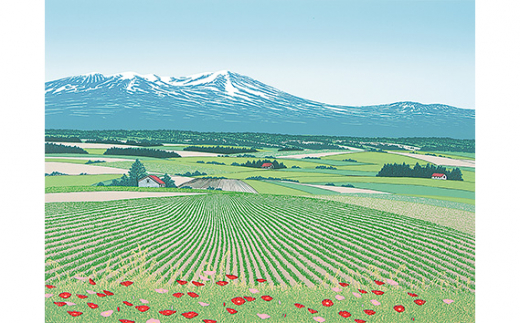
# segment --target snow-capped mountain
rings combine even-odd
[[[170,129],[204,131],[270,132],[300,134],[317,134],[357,136],[437,136],[461,138],[474,138],[475,114],[474,110],[461,109],[441,104],[424,105],[416,102],[401,102],[383,105],[356,107],[324,104],[294,96],[246,76],[227,71],[222,71],[178,78],[153,75],[141,75],[132,72],[110,75],[94,73],[59,79],[45,83],[46,113],[46,129]]]

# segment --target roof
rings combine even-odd
[[[165,184],[164,181],[163,181],[158,177],[154,175],[149,175],[145,177],[144,177],[139,180],[140,181],[146,178],[149,178],[155,181],[156,183],[161,184]]]
[[[442,177],[446,175],[442,173],[441,173],[434,173],[433,172],[432,177]]]
[[[273,165],[272,163],[266,163],[262,164],[262,167],[269,167]]]

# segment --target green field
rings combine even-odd
[[[101,174],[99,175],[70,175],[48,176],[45,177],[45,187],[60,186],[70,186],[93,185],[97,183],[114,179],[122,177],[121,175],[113,174]]]
[[[327,156],[320,159],[290,159],[278,158],[278,162],[282,162],[289,168],[274,170],[264,170],[255,168],[236,166],[231,166],[232,163],[244,163],[255,158],[239,157],[190,157],[166,159],[146,158],[139,158],[149,172],[161,174],[167,173],[171,175],[199,171],[207,174],[203,176],[223,176],[230,179],[244,180],[255,176],[282,178],[310,184],[320,184],[333,183],[338,186],[348,183],[360,188],[365,188],[402,195],[425,196],[442,200],[450,200],[465,203],[474,204],[475,176],[474,168],[461,168],[464,181],[443,181],[420,178],[388,177],[375,177],[377,173],[385,163],[400,163],[405,162],[413,165],[418,160],[409,157],[386,153],[376,152],[357,152]],[[323,194],[339,194],[324,189],[275,183],[253,182],[249,185],[257,187],[260,192],[290,195]],[[136,157],[126,156],[117,156],[117,158],[123,157],[129,161],[109,162],[103,163],[102,166],[129,169]],[[61,159],[46,159],[50,161],[61,162],[84,163],[84,161]],[[333,166],[337,169],[316,169],[316,166]],[[91,185],[96,183],[82,181],[75,185]],[[100,157],[107,157],[100,155],[86,155],[93,160]],[[345,162],[344,159],[354,159],[358,162]],[[224,163],[225,165],[207,164],[210,162]],[[60,183],[57,185],[74,185],[73,181],[65,184]],[[64,153],[63,156],[79,156]],[[55,185],[51,180],[48,185]],[[290,168],[295,165],[301,168]],[[420,164],[427,164],[421,160]]]
[[[103,271],[109,260],[111,270],[121,269],[134,248],[148,249],[151,260],[145,268],[164,282],[180,277],[185,280],[194,279],[197,271],[207,267],[216,268],[225,258],[225,270],[244,277],[245,281],[251,283],[260,275],[274,284],[283,286],[303,283],[308,286],[334,283],[334,276],[367,284],[365,279],[357,274],[372,268],[387,277],[405,263],[408,269],[402,271],[400,284],[410,286],[431,281],[447,270],[446,280],[453,283],[458,279],[474,281],[474,236],[418,219],[338,202],[288,196],[226,193],[176,197],[104,202],[62,203],[47,203],[46,208],[46,279],[51,282],[63,275],[72,275],[81,272],[87,275]],[[59,264],[59,269],[49,265],[50,260]]]

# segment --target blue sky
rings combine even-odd
[[[425,103],[442,103],[464,108],[474,108],[475,104],[475,18],[474,0],[334,0],[311,1],[306,0],[216,1],[193,0],[187,1],[157,0],[143,1],[123,0],[97,1],[45,0],[45,54],[46,80],[93,72],[108,74],[130,71],[145,74],[180,77],[205,72],[228,70],[248,76],[292,94],[324,103],[347,105],[365,105],[409,101]]]

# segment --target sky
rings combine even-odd
[[[179,77],[201,73],[228,70],[245,75],[294,95],[323,103],[356,106],[391,103],[401,101],[415,101],[426,104],[440,103],[462,108],[475,109],[475,4],[473,0],[287,0],[216,1],[202,0],[152,0],[146,1],[122,0],[98,1],[45,0],[45,80],[49,81],[64,77],[94,72],[113,74],[129,71],[145,74]]]

